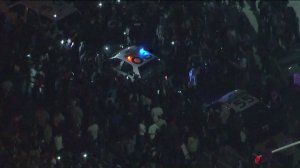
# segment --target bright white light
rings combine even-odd
[[[106,50],[108,51],[109,49],[110,48],[106,46],[105,49]]]
[[[87,158],[87,154],[85,152],[83,155],[84,158]]]
[[[57,156],[57,160],[61,160],[61,157],[59,156]]]
[[[103,6],[102,2],[99,2],[98,6],[101,7]]]
[[[121,1],[122,0],[117,0],[117,3],[120,3]]]
[[[31,56],[31,54],[26,54],[28,55],[26,56],[30,58]]]
[[[122,48],[124,48],[124,46],[122,45],[119,46]]]
[[[67,39],[67,42],[68,44],[71,43],[71,39]]]
[[[72,42],[71,45],[72,48],[74,46],[74,42]]]
[[[60,43],[63,45],[64,43],[64,39],[63,41],[62,39]]]
[[[57,15],[55,14],[52,16],[55,18],[57,18]]]
[[[125,30],[123,33],[123,35],[126,35],[127,34]]]
[[[176,43],[173,41],[172,40],[171,45],[174,45]]]
[[[289,148],[300,144],[300,141],[296,141],[296,142],[288,144],[284,146],[279,148],[272,151],[272,154],[283,150]]]
[[[290,70],[293,68],[291,67],[287,68]]]

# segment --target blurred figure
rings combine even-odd
[[[199,140],[196,134],[194,133],[192,134],[190,134],[192,135],[188,137],[187,146],[188,150],[191,155],[191,156],[193,159],[197,159],[197,157],[199,150]]]
[[[49,151],[47,150],[51,149],[53,142],[53,131],[51,125],[48,123],[45,127],[43,131],[43,140],[42,138],[40,148],[41,152]]]
[[[64,147],[63,142],[63,138],[61,134],[59,134],[55,136],[54,139],[55,148],[57,153],[60,153]]]
[[[188,86],[193,88],[197,87],[198,83],[198,76],[200,72],[200,68],[198,67],[193,67],[189,70],[188,79]]]
[[[153,121],[153,122],[157,122],[159,119],[163,114],[163,109],[157,104],[159,103],[153,103],[153,106],[151,110],[151,114]]]
[[[78,103],[76,99],[74,99],[71,101],[71,105],[70,108],[73,122],[75,127],[80,128],[81,128],[82,120],[83,116],[83,112],[81,108],[79,107],[77,103]]]
[[[96,141],[98,138],[99,127],[97,123],[96,123],[94,119],[93,119],[91,123],[88,127],[87,132],[89,133],[89,137],[90,136],[92,141]]]
[[[157,133],[159,128],[156,123],[153,123],[153,124],[149,126],[148,131],[149,136],[152,143],[155,139],[156,137],[156,135]]]
[[[147,129],[145,124],[145,120],[142,120],[139,124],[138,131],[139,129],[139,133],[137,137],[137,148],[139,153],[142,153],[144,151],[144,147],[146,142],[146,137]]]
[[[48,112],[43,108],[41,108],[37,110],[35,115],[36,115],[38,125],[42,128],[44,128],[49,121],[50,120],[50,116]]]
[[[248,143],[246,131],[247,130],[243,127],[241,131],[240,132],[240,152],[244,152],[248,153],[249,152]]]

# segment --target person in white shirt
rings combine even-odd
[[[142,105],[147,107],[147,110],[150,110],[150,106],[152,102],[152,100],[144,95],[141,95],[140,98]]]
[[[61,135],[57,135],[56,137],[55,135],[54,142],[56,149],[56,151],[60,151],[64,148],[63,144],[63,140]]]
[[[145,135],[147,131],[147,129],[145,125],[145,121],[143,120],[139,123],[139,127],[138,130],[139,128],[139,133],[137,139],[137,148],[139,152],[143,151],[144,150],[145,136]]]
[[[246,129],[245,128],[241,128],[243,129],[240,131],[240,151],[247,151],[248,152],[247,137],[246,133]]]
[[[196,153],[198,150],[199,143],[199,139],[196,135],[192,135],[188,137],[187,146],[188,151],[192,154],[196,154]]]
[[[161,119],[159,118],[155,124],[157,125],[159,129],[163,126],[167,126],[167,122],[163,119]]]
[[[163,115],[163,109],[158,105],[154,105],[154,106],[151,110],[151,115],[154,122],[157,122],[159,118]]]
[[[148,132],[150,139],[150,140],[154,140],[156,136],[157,132],[159,128],[154,122],[150,127],[149,126]]]
[[[93,141],[97,140],[98,137],[99,127],[97,123],[95,123],[91,124],[88,128],[87,131],[89,134]]]
[[[240,60],[239,64],[240,64],[241,69],[245,70],[247,67],[247,58],[246,57],[242,57]]]
[[[143,120],[139,125],[139,134],[140,136],[144,136],[146,132],[146,130],[145,121]]]
[[[242,144],[245,144],[246,142],[247,137],[245,132],[245,128],[243,128],[240,132],[240,140]]]

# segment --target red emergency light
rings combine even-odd
[[[256,165],[257,163],[257,165],[261,163],[262,157],[262,155],[255,155],[254,161]]]

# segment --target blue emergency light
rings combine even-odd
[[[139,51],[139,55],[142,56],[147,56],[151,54],[143,48],[142,47]]]

